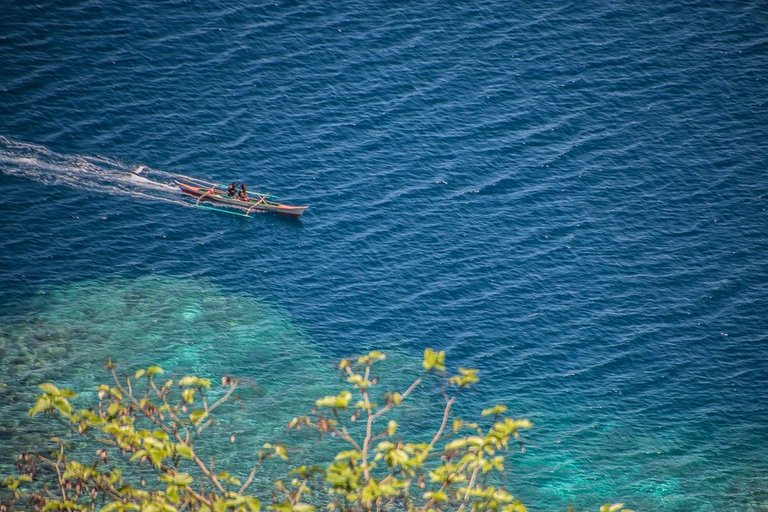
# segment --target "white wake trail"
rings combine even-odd
[[[0,173],[26,178],[48,185],[60,185],[75,189],[93,191],[107,194],[128,196],[150,201],[154,200],[189,206],[190,203],[182,201],[178,190],[173,184],[173,179],[182,175],[153,169],[147,166],[129,166],[123,163],[106,157],[98,156],[69,155],[55,152],[44,146],[16,141],[0,136]]]

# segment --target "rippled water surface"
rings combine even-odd
[[[0,452],[5,458],[39,428],[23,417],[32,386],[43,380],[95,383],[103,357],[117,354],[129,365],[155,362],[212,376],[235,372],[250,378],[253,408],[244,414],[271,419],[239,433],[245,444],[277,431],[286,417],[301,412],[325,384],[332,359],[374,346],[417,359],[424,346],[445,347],[454,363],[479,367],[483,381],[466,408],[474,412],[500,401],[535,422],[526,454],[514,456],[508,485],[534,511],[594,508],[603,501],[620,499],[638,510],[768,510],[768,372],[767,307],[768,13],[763,2],[479,2],[450,5],[438,2],[208,2],[120,3],[76,0],[72,2],[5,2],[0,5],[0,404]],[[177,173],[225,183],[238,178],[289,203],[311,205],[301,222],[260,215],[247,220],[195,209],[171,187]]]

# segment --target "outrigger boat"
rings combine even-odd
[[[248,217],[254,212],[267,212],[299,218],[309,206],[291,206],[268,200],[272,196],[268,194],[252,193],[253,197],[248,197],[247,201],[234,196],[229,196],[227,192],[215,184],[196,180],[200,184],[193,184],[174,180],[183,193],[197,197],[196,206],[217,211]],[[207,201],[246,212],[243,214],[236,212],[207,207],[199,204],[203,201]]]

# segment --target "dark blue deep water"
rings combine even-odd
[[[513,456],[507,485],[534,511],[596,508],[601,502],[622,500],[636,510],[768,510],[768,236],[768,9],[763,1],[557,2],[480,1],[474,2],[144,2],[26,2],[0,1],[0,443],[7,458],[36,426],[24,417],[32,387],[42,381],[91,383],[107,355],[145,366],[153,362],[214,376],[233,372],[260,381],[249,437],[276,414],[299,414],[313,399],[312,386],[335,358],[374,347],[417,359],[425,346],[445,348],[452,364],[478,367],[483,381],[465,408],[474,414],[498,401],[535,423],[526,453]],[[168,184],[175,172],[226,183],[235,178],[311,209],[299,223],[260,214],[248,220],[195,209]]]

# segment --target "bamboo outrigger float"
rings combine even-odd
[[[308,206],[293,206],[283,204],[268,200],[271,196],[267,194],[255,193],[253,198],[242,199],[236,196],[231,196],[217,184],[210,183],[199,180],[189,179],[192,183],[174,180],[183,193],[197,197],[195,205],[201,208],[250,218],[252,212],[270,212],[299,219]],[[236,211],[209,207],[200,204],[203,200],[246,212],[242,213]]]

